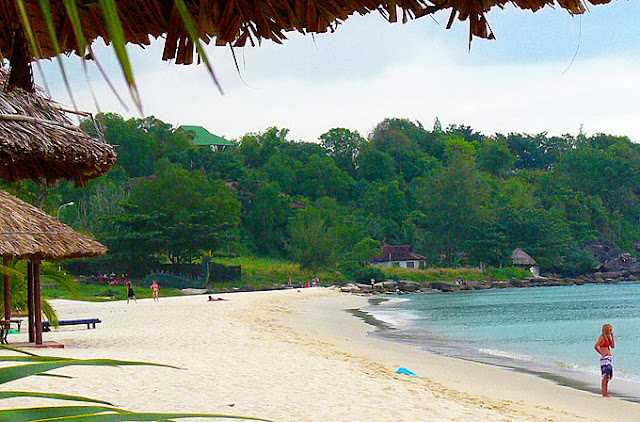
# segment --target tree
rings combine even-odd
[[[365,141],[357,131],[352,131],[342,128],[334,128],[320,136],[321,145],[329,151],[329,155],[335,160],[336,166],[352,177],[355,177],[357,158],[361,147]]]
[[[249,134],[243,136],[240,142],[240,153],[244,159],[244,163],[247,167],[255,169],[262,167],[274,153],[287,143],[286,138],[290,130],[286,129],[279,129],[271,126],[265,133]]]
[[[479,225],[481,207],[484,202],[484,193],[481,189],[477,171],[470,157],[455,153],[449,158],[450,164],[431,178],[425,178],[421,181],[419,190],[420,194],[419,198],[420,210],[424,215],[424,228],[433,234],[437,242],[434,246],[443,254],[448,264],[452,264],[455,257],[455,252],[465,252],[473,233],[473,227]]]
[[[545,158],[544,145],[546,138],[546,132],[535,136],[511,133],[505,139],[506,144],[516,158],[515,166],[519,169],[541,169],[546,167],[547,163]],[[503,135],[497,135],[498,140],[504,139]]]
[[[121,254],[122,261],[131,262],[142,260],[153,263],[157,259],[167,259],[176,264],[193,262],[204,250],[216,250],[223,242],[233,236],[239,223],[240,205],[234,193],[220,181],[210,181],[201,172],[190,172],[176,164],[161,159],[156,166],[156,171],[153,178],[138,181],[131,189],[131,194],[124,213],[112,220],[115,229],[108,242],[112,243],[115,254]]]
[[[388,180],[396,177],[395,163],[392,157],[388,154],[382,151],[369,147],[362,148],[362,151],[358,158],[358,177],[369,181]]]
[[[290,239],[287,245],[291,258],[300,264],[303,269],[313,269],[332,266],[335,260],[336,246],[336,240],[334,235],[326,220],[319,211],[313,208],[309,208],[304,210],[298,211],[292,219],[290,226]]]
[[[476,154],[476,160],[480,169],[496,176],[503,176],[510,170],[511,170],[515,162],[515,158],[504,142],[497,140],[488,139],[482,143]]]
[[[288,223],[292,210],[289,204],[289,198],[281,194],[277,184],[271,183],[261,183],[251,201],[245,208],[245,213],[243,219],[245,234],[249,241],[253,250],[266,255],[278,256],[284,253],[287,237]]]

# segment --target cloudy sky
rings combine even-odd
[[[180,66],[161,61],[162,39],[146,49],[129,48],[146,116],[154,116],[170,124],[200,125],[226,139],[236,139],[249,132],[261,132],[272,126],[290,129],[290,140],[316,141],[321,134],[338,126],[358,131],[365,137],[383,118],[400,117],[420,122],[431,129],[437,116],[444,127],[453,124],[464,124],[487,135],[512,132],[536,134],[545,131],[552,135],[577,134],[582,126],[587,136],[600,132],[627,136],[640,143],[640,2],[614,0],[610,5],[592,6],[584,16],[572,17],[561,9],[545,9],[534,14],[509,8],[493,11],[488,17],[497,40],[474,40],[469,51],[467,23],[457,21],[447,31],[448,12],[406,23],[388,24],[378,13],[353,17],[332,33],[305,37],[293,32],[283,46],[264,41],[261,47],[236,49],[239,73],[228,47],[206,47],[225,93],[221,96],[203,65]],[[71,58],[64,60],[80,110],[97,111],[89,92],[94,91],[101,111],[115,112],[126,117],[140,117],[127,92],[110,50],[97,42],[95,50],[129,109],[123,109],[93,66],[89,66],[88,85],[79,60]],[[71,105],[55,63],[44,61],[41,66],[53,100]],[[36,71],[37,82],[44,83]]]

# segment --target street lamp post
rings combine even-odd
[[[65,203],[59,206],[57,210],[57,217],[59,220],[60,214],[60,212],[62,208],[73,205],[76,203],[72,201],[71,202]]]

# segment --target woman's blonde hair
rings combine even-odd
[[[610,324],[604,324],[602,328],[602,334],[606,339],[610,339],[610,334],[613,329],[612,325]]]

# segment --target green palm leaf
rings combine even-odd
[[[129,88],[130,93],[141,114],[142,112],[142,107],[137,88],[135,83],[131,66],[126,47],[126,40],[116,4],[114,0],[99,0],[99,2],[111,41],[125,78]]]
[[[63,400],[70,400],[74,401],[87,402],[98,403],[112,406],[112,404],[108,402],[101,400],[72,395],[52,393],[31,392],[27,391],[0,391],[0,399],[12,398],[21,397],[30,397],[45,398]]]
[[[32,52],[37,59],[43,58],[41,51],[40,46],[34,33],[32,27],[30,23],[29,16],[24,0],[17,0],[15,2],[19,17],[21,26],[25,34],[27,40],[31,46]]]
[[[61,56],[62,52],[60,46],[54,24],[53,16],[49,0],[39,0],[40,7],[42,11],[50,38],[56,55],[56,59],[69,97],[72,103],[73,109],[77,111],[77,107]]]
[[[4,410],[0,411],[0,420],[8,422],[63,421],[109,422],[130,421],[165,421],[174,419],[189,418],[220,418],[263,421],[270,422],[266,419],[241,416],[218,414],[192,413],[142,413],[130,412],[110,407],[94,406],[60,406],[56,407],[45,407],[14,409]]]
[[[115,366],[146,365],[166,367],[177,369],[178,368],[168,365],[128,361],[120,361],[104,359],[91,359],[87,360],[71,359],[58,359],[45,362],[34,363],[27,365],[4,367],[0,368],[0,384],[42,373],[52,370],[70,366],[90,365],[95,366]],[[4,359],[3,357],[0,361]]]
[[[111,408],[100,406],[57,406],[55,407],[40,407],[28,408],[8,409],[0,411],[0,420],[8,422],[30,421],[52,419],[54,420],[65,417],[75,417],[83,415],[89,415],[111,410]]]
[[[88,43],[84,34],[76,1],[74,0],[63,0],[64,5],[70,22],[74,32],[76,38],[78,53],[84,58],[88,45]]]
[[[4,399],[16,397],[34,397],[97,403],[108,406],[72,406],[38,407],[0,410],[0,422],[40,422],[64,421],[103,422],[140,421],[170,421],[174,419],[191,418],[217,418],[266,421],[266,419],[242,416],[215,414],[193,413],[135,413],[113,407],[105,401],[63,394],[16,391],[0,391],[0,399]],[[112,366],[143,365],[159,366],[179,369],[174,366],[161,364],[104,359],[89,359],[85,360],[43,356],[36,355],[6,346],[0,344],[0,349],[22,353],[17,355],[0,356],[0,362],[12,362],[29,363],[25,365],[5,367],[0,368],[0,384],[19,379],[32,375],[48,375],[46,371],[73,365]]]
[[[24,274],[21,272],[9,266],[5,266],[1,264],[0,265],[0,274],[4,275],[8,275],[11,277],[15,277],[19,279],[24,279]]]
[[[203,48],[195,22],[192,16],[183,0],[174,0],[186,30],[196,46],[196,49],[200,57],[204,62],[211,77],[221,94],[223,94],[223,90],[216,77],[211,64]]]

